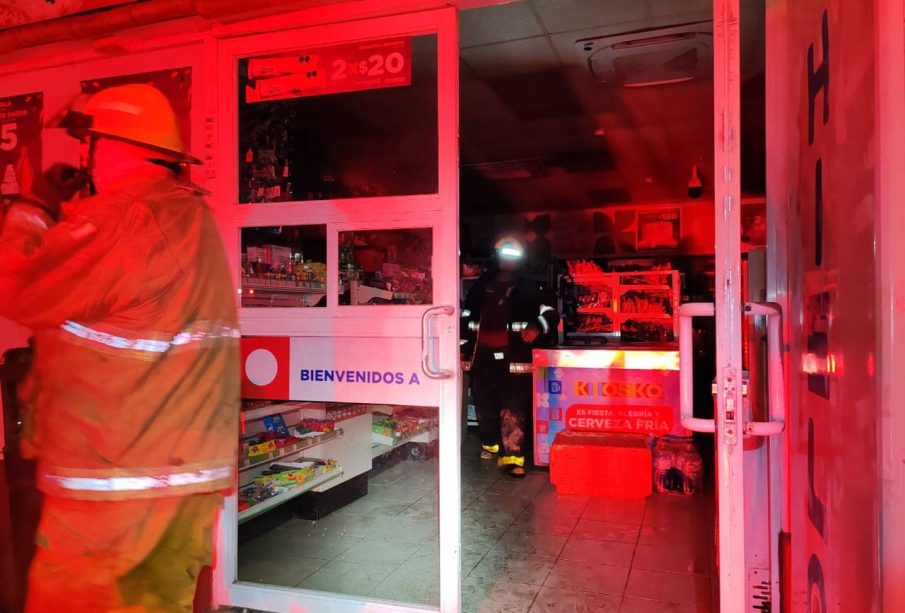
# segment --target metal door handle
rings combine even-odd
[[[434,379],[445,379],[453,377],[455,373],[452,371],[444,370],[439,367],[439,361],[437,357],[436,346],[439,344],[434,342],[436,338],[433,332],[433,322],[435,318],[441,315],[452,316],[455,312],[455,308],[450,305],[444,305],[429,308],[425,311],[422,317],[422,370],[427,377]]]
[[[693,345],[693,317],[713,317],[715,312],[714,303],[687,303],[681,305],[678,310],[679,318],[680,388],[680,415],[681,425],[688,430],[695,432],[712,433],[716,432],[716,423],[714,419],[703,419],[694,417],[694,393],[693,360],[694,356]]]
[[[784,430],[786,418],[785,386],[782,357],[782,312],[779,304],[766,302],[751,302],[745,304],[745,314],[751,316],[765,316],[767,320],[767,379],[769,391],[769,411],[770,421],[763,422],[757,421],[751,421],[746,424],[745,429],[746,434],[756,436],[773,436],[781,434]]]

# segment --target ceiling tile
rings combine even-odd
[[[459,44],[461,48],[507,41],[541,35],[543,31],[538,23],[527,2],[514,2],[509,4],[497,5],[477,9],[462,11],[459,15]]]
[[[647,0],[532,0],[541,18],[542,24],[549,33],[585,29],[591,26],[602,26],[647,19],[650,15]]]
[[[460,55],[479,76],[486,78],[537,72],[555,68],[560,65],[547,38],[542,36],[497,44],[462,49]]]
[[[647,0],[653,17],[657,18],[671,16],[694,16],[699,17],[703,14],[703,19],[711,19],[713,0]],[[696,18],[690,21],[694,21],[699,20]]]

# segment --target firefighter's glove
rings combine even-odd
[[[41,176],[35,179],[30,192],[25,199],[28,203],[41,208],[54,219],[58,218],[61,204],[73,198],[89,181],[89,176],[87,172],[70,165],[61,163],[56,163]]]
[[[540,335],[541,331],[538,326],[534,324],[530,324],[521,332],[522,340],[526,343],[530,344],[534,342]]]

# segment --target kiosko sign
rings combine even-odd
[[[681,426],[678,414],[679,396],[679,372],[673,369],[624,368],[615,363],[607,367],[594,368],[553,366],[535,368],[535,463],[543,466],[549,464],[549,451],[556,434],[563,430],[591,432],[630,433],[659,436],[670,433],[682,435],[688,434]]]
[[[420,339],[327,338],[245,337],[242,341],[243,397],[280,400],[400,404],[422,406],[438,406],[439,384],[423,375],[420,364],[421,352]]]

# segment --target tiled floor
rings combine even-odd
[[[545,472],[531,472],[523,481],[502,476],[491,463],[478,460],[474,441],[470,436],[463,455],[462,574],[462,613],[616,612],[631,613],[711,613],[714,609],[712,506],[708,498],[686,498],[657,495],[641,501],[557,495]],[[386,600],[437,605],[439,601],[438,576],[436,462],[402,462],[372,477],[369,494],[319,522],[294,520],[240,548],[239,580],[338,592]]]

